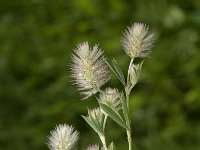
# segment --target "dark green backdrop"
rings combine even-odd
[[[151,58],[145,61],[142,72],[140,82],[135,88],[131,96],[131,113],[135,150],[200,150],[200,36],[200,0],[194,0],[101,0],[0,0],[0,149],[5,150],[47,150],[46,142],[50,131],[56,124],[65,123],[72,125],[81,132],[81,137],[79,143],[80,148],[84,148],[89,144],[99,142],[97,136],[79,115],[87,114],[87,107],[92,108],[97,106],[94,97],[86,101],[81,101],[80,96],[76,90],[71,84],[69,75],[70,54],[77,43],[87,41],[92,45],[99,43],[100,47],[105,51],[105,55],[110,59],[115,58],[126,73],[129,58],[123,51],[120,45],[120,39],[125,28],[135,22],[142,22],[150,25],[150,29],[155,33],[156,41]],[[107,132],[108,141],[114,140],[119,150],[123,150],[127,148],[126,133],[110,120],[106,128]],[[119,81],[113,76],[109,84],[112,87],[116,86],[122,88]]]

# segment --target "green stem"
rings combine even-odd
[[[129,65],[127,77],[127,80],[125,88],[126,97],[127,107],[129,111],[129,102],[130,88],[130,80],[129,82],[130,78],[130,74],[129,76],[130,72],[130,68],[134,60],[133,58],[132,58]]]
[[[132,140],[131,133],[131,129],[127,129],[127,137],[129,145],[129,150],[132,150]]]
[[[128,84],[125,88],[125,93],[127,105],[128,111],[129,113],[129,98],[130,92],[129,93],[129,88]]]
[[[127,77],[127,85],[129,80],[129,75],[130,69],[129,69],[131,66],[134,60],[133,58],[132,58],[129,65]]]
[[[99,135],[100,138],[103,145],[104,150],[107,150],[106,142],[105,135]]]
[[[127,77],[127,82],[125,88],[126,102],[127,102],[128,114],[129,112],[129,98],[131,90],[133,87],[131,85],[129,79],[130,81],[130,68],[132,64],[134,59],[132,58],[129,65]],[[126,120],[126,122],[129,128],[125,131],[127,131],[127,138],[129,146],[129,150],[132,150],[132,144],[131,129],[131,122],[128,120]]]
[[[127,131],[127,137],[129,146],[129,150],[132,150],[132,143],[131,130],[131,122],[128,120],[126,120],[127,124],[129,128],[125,131]],[[128,112],[129,110],[129,102],[130,90],[129,89],[125,89],[126,97]]]
[[[103,125],[103,129],[104,131],[105,127],[107,119],[107,115],[105,115]]]

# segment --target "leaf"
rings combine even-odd
[[[108,149],[111,150],[116,150],[116,148],[113,142],[112,142],[109,147]]]
[[[122,81],[120,81],[124,84],[122,85],[125,85],[125,78],[123,73],[117,64],[116,60],[114,58],[112,62],[113,64],[113,66],[116,72]]]
[[[140,62],[138,65],[138,69],[136,73],[137,73],[138,80],[139,78],[142,67],[144,61]]]
[[[90,118],[85,116],[82,116],[85,121],[92,127],[95,131],[96,132],[99,134],[103,134],[103,131],[102,130],[97,124],[94,120],[94,118],[93,120],[90,116]]]
[[[124,123],[124,121],[118,112],[114,107],[110,107],[105,104],[101,103],[99,103],[100,106],[103,111],[117,123],[122,127],[126,129],[127,129],[127,125]]]
[[[111,65],[106,59],[104,59],[106,63],[108,66],[116,76],[122,83],[125,87],[125,79],[123,74],[121,70],[117,65],[116,61],[114,62],[113,63],[113,68]]]
[[[125,97],[123,91],[120,96],[120,101],[121,99],[123,113],[126,121],[127,126],[130,127],[130,123],[128,115],[128,108]]]
[[[101,127],[101,122],[100,122],[96,113],[94,113],[95,117],[93,118],[91,115],[90,117],[92,121],[97,125],[95,126],[99,126],[97,127],[101,129],[102,125]]]

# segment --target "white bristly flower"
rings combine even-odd
[[[144,58],[149,56],[151,52],[151,48],[153,47],[154,39],[154,38],[153,34],[149,33],[149,27],[144,24],[140,23],[135,23],[130,27],[128,27],[126,31],[124,33],[124,37],[122,37],[122,40],[121,40],[123,48],[127,55],[128,55],[132,58],[141,57],[139,58]]]
[[[51,135],[48,138],[48,146],[50,150],[75,150],[76,148],[76,144],[79,138],[79,134],[76,130],[75,131],[73,127],[66,124],[62,124],[57,126],[56,125],[55,129],[50,132]]]
[[[100,94],[100,95],[99,99],[98,99],[100,103],[102,103],[114,106],[117,110],[120,110],[121,108],[121,103],[118,90],[114,88],[106,88],[105,92]]]
[[[97,145],[90,145],[85,149],[88,150],[100,150],[100,147]]]
[[[106,64],[104,60],[103,51],[96,44],[93,48],[89,47],[88,42],[84,42],[84,43],[78,45],[74,51],[74,54],[72,54],[72,61],[71,68],[72,76],[74,79],[74,83],[77,87],[81,94],[87,96],[83,99],[85,99],[99,91],[100,87],[110,80],[110,78],[108,70]]]

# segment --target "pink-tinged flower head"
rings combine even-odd
[[[128,55],[132,58],[141,57],[139,58],[144,58],[149,56],[151,52],[151,48],[153,47],[154,39],[154,38],[153,34],[149,33],[149,27],[144,24],[140,23],[135,23],[130,27],[128,27],[126,31],[124,33],[124,37],[122,37],[122,40],[121,40],[123,48],[127,55]]]
[[[72,62],[71,66],[72,76],[74,79],[74,83],[77,87],[81,94],[85,95],[87,97],[83,98],[85,99],[94,94],[98,92],[101,86],[108,82],[110,78],[108,70],[106,64],[104,60],[103,51],[96,44],[94,47],[90,47],[87,42],[78,45],[76,49],[74,50],[74,54],[72,54]]]

